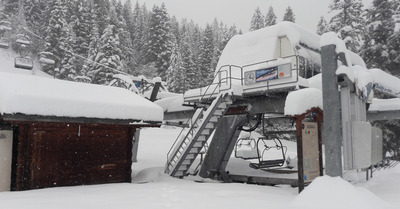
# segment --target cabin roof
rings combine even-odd
[[[16,119],[23,120],[23,118],[40,118],[41,121],[54,121],[62,117],[64,121],[71,117],[76,121],[88,121],[88,119],[93,119],[100,121],[112,120],[127,123],[145,121],[160,122],[163,120],[163,111],[161,107],[125,89],[113,87],[67,81],[48,78],[10,73],[0,72],[0,113],[3,118]]]

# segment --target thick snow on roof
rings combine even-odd
[[[173,112],[189,110],[193,110],[193,107],[183,106],[184,100],[183,95],[181,94],[179,95],[170,97],[166,97],[162,99],[155,101],[155,103],[163,108],[164,112]]]
[[[370,72],[371,73],[374,80],[375,88],[381,91],[389,94],[393,96],[400,97],[400,79],[385,72],[379,69],[371,69]]]
[[[313,108],[319,107],[322,111],[323,107],[322,98],[322,92],[320,89],[312,88],[304,88],[306,89],[301,89],[296,91],[290,92],[287,97],[285,102],[284,113],[285,115],[290,116],[300,115]]]
[[[320,49],[319,40],[319,36],[314,33],[307,30],[296,24],[289,22],[282,22],[275,25],[240,35],[236,35],[229,41],[220,57],[216,70],[218,71],[223,65],[231,65],[242,66],[279,58],[275,53],[279,35],[280,36],[287,36],[293,46],[293,47],[301,42],[309,47],[316,49]]]
[[[372,112],[379,111],[387,111],[396,110],[400,110],[400,99],[398,98],[394,98],[390,99],[373,99],[368,111]]]
[[[10,73],[0,72],[0,114],[14,114],[19,113],[27,115],[33,115],[63,117],[77,117],[107,119],[138,120],[149,121],[163,121],[163,111],[161,107],[125,89],[120,88],[73,82],[35,76]]]
[[[365,67],[366,65],[362,58],[360,56],[349,50],[348,51],[344,41],[340,39],[336,33],[332,32],[329,32],[322,35],[320,41],[320,45],[321,47],[331,45],[335,45],[335,50],[337,54],[344,53],[349,66],[355,65],[359,65]]]

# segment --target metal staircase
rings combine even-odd
[[[218,122],[218,120],[225,112],[229,104],[233,103],[228,93],[220,93],[213,101],[206,111],[202,108],[197,109],[191,120],[188,121],[189,129],[187,132],[183,130],[174,143],[167,155],[167,161],[165,169],[165,172],[171,176],[176,177],[182,177],[186,175],[189,169],[197,157],[212,134]]]

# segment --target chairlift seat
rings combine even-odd
[[[274,160],[270,160],[260,161],[257,163],[250,163],[249,165],[251,168],[260,169],[274,167],[279,167],[283,165],[285,161],[284,159],[276,159]]]
[[[246,160],[254,159],[258,159],[259,157],[258,158],[258,153],[256,149],[251,149],[247,150],[237,150],[235,154],[235,157],[240,158]]]
[[[258,152],[258,163],[251,163],[248,165],[252,168],[257,169],[269,168],[274,167],[282,167],[285,163],[286,157],[285,157],[287,149],[278,138],[271,139],[275,142],[275,146],[268,146],[265,141],[270,140],[265,137],[260,137],[257,141],[257,146],[258,148],[261,141],[264,148],[265,149],[261,152],[262,153]],[[264,158],[264,153],[272,148],[276,148],[276,149],[281,151],[282,155],[282,158],[278,159],[266,160]]]
[[[33,66],[33,62],[32,59],[24,57],[16,57],[14,61],[14,66],[17,68],[25,69],[30,70],[32,70]]]
[[[3,39],[0,39],[0,48],[8,49],[10,45],[9,42]]]
[[[254,159],[258,159],[259,158],[259,154],[256,145],[257,145],[255,139],[254,139],[250,137],[246,138],[240,138],[237,142],[235,146],[235,157],[238,158],[246,160]]]

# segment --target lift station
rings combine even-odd
[[[244,182],[273,185],[280,184],[289,184],[301,188],[318,176],[324,174],[342,176],[342,169],[331,168],[335,162],[325,162],[325,170],[322,160],[322,141],[325,145],[325,155],[341,154],[340,148],[342,139],[341,125],[353,121],[353,130],[342,134],[352,133],[354,137],[349,137],[358,140],[365,136],[359,136],[362,125],[340,115],[337,121],[329,121],[338,123],[339,132],[332,136],[331,129],[327,129],[328,124],[324,124],[325,129],[322,129],[322,123],[328,122],[326,115],[338,114],[330,111],[334,107],[351,112],[356,108],[363,106],[364,110],[357,113],[368,125],[366,106],[371,103],[373,82],[365,87],[354,80],[354,70],[348,70],[347,74],[337,74],[338,65],[353,69],[365,68],[365,64],[359,56],[342,47],[333,47],[333,51],[324,51],[324,44],[333,44],[291,22],[283,22],[273,26],[233,37],[227,44],[220,57],[214,76],[213,83],[202,88],[187,91],[184,95],[185,103],[197,109],[182,131],[168,153],[165,171],[169,175],[181,178],[193,173],[205,178],[214,178],[229,182]],[[248,163],[251,168],[276,174],[271,176],[255,176],[231,173],[227,168],[228,162],[232,156],[253,161]],[[284,133],[294,134],[297,142],[297,155],[298,159],[295,172],[290,170],[285,155],[285,147],[278,136]],[[370,157],[359,166],[369,167],[382,157],[381,131],[374,127],[372,132],[365,132],[371,145],[374,137],[375,149],[369,146],[368,150],[373,150],[376,155],[373,162]],[[347,106],[354,109],[345,109],[346,105],[336,101],[331,102],[326,99],[326,89],[331,94],[347,98],[352,105],[356,97],[361,99],[359,106]],[[267,123],[292,123],[294,128],[286,130],[265,130],[265,125]],[[272,148],[282,153],[281,157],[270,159],[264,159],[263,154]],[[325,87],[324,73],[329,70],[333,72],[331,80],[331,89]],[[256,139],[243,136],[242,132],[252,132],[256,131],[262,134]],[[349,151],[344,160],[351,162],[349,155],[359,157],[355,155],[357,144],[352,141],[353,150]],[[297,173],[297,178],[277,177],[276,172],[283,173]],[[352,86],[357,86],[346,93],[339,91]],[[249,147],[248,151],[240,151],[240,146]],[[339,40],[332,45],[338,46],[343,42]],[[327,149],[340,149],[327,153]],[[289,169],[273,169],[284,166]],[[337,63],[332,67],[324,65]],[[350,166],[350,170],[358,166]],[[328,40],[333,37],[325,36]],[[327,140],[323,138],[336,138]]]

